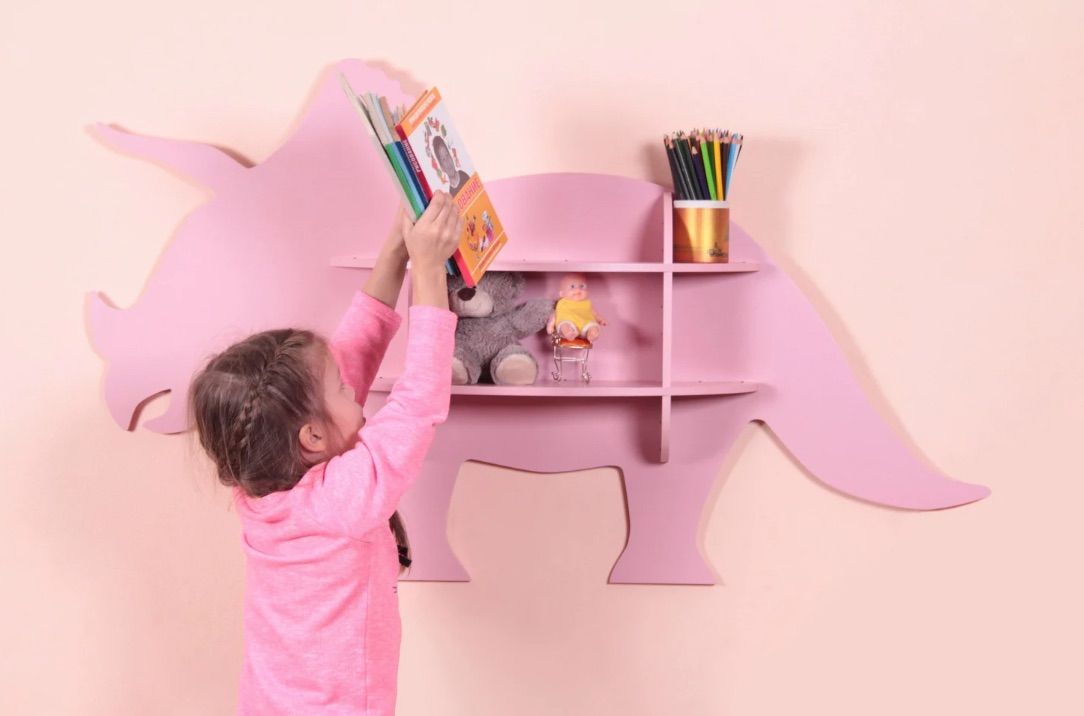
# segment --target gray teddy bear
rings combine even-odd
[[[455,339],[452,380],[455,385],[473,384],[488,380],[499,385],[530,385],[537,379],[538,364],[530,352],[517,341],[544,329],[555,306],[555,300],[539,299],[521,302],[520,295],[526,283],[524,275],[517,272],[490,272],[484,274],[476,288],[468,288],[459,276],[448,276],[449,308],[459,316]]]

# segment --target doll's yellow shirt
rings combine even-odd
[[[586,325],[597,321],[590,299],[578,301],[567,299],[558,299],[555,308],[555,322],[558,326],[564,321],[570,321],[581,331]]]

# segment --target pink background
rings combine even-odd
[[[404,583],[400,714],[757,714],[1072,713],[1084,707],[1077,683],[1084,636],[1079,428],[1083,424],[1084,254],[1079,171],[1084,164],[1081,5],[1067,1],[995,6],[981,2],[684,3],[661,6],[557,1],[520,9],[506,2],[475,2],[470,13],[382,3],[187,2],[178,6],[107,0],[65,8],[6,6],[0,13],[0,69],[5,105],[0,171],[4,325],[11,345],[4,353],[3,589],[0,593],[0,713],[223,714],[232,712],[239,663],[242,567],[236,519],[190,439],[117,430],[101,399],[102,363],[85,340],[84,291],[103,288],[122,307],[134,301],[173,230],[207,195],[151,165],[123,158],[88,138],[82,127],[103,120],[153,135],[214,142],[260,160],[284,139],[322,70],[340,57],[377,59],[446,95],[484,177],[577,170],[667,180],[658,140],[666,130],[710,123],[740,129],[748,138],[734,186],[733,216],[803,285],[851,358],[866,367],[859,379],[923,455],[949,476],[990,486],[994,495],[966,508],[925,514],[884,509],[841,498],[808,477],[761,428],[749,426],[723,468],[702,528],[702,549],[723,580],[712,588],[605,585],[605,575],[626,539],[620,484],[612,469],[543,477],[470,464],[462,472],[450,514],[450,541],[473,576],[470,584]],[[711,13],[731,22],[723,43],[696,37]]]

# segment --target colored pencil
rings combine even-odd
[[[714,178],[714,171],[711,166],[711,159],[708,144],[707,133],[701,133],[699,136],[699,141],[701,156],[703,163],[709,198],[713,200],[717,199]]]
[[[730,198],[731,194],[731,144],[733,140],[730,130],[723,131],[723,198]]]
[[[743,134],[737,133],[732,136],[730,157],[728,159],[728,175],[726,183],[726,192],[728,196],[730,192],[730,183],[732,179],[735,167],[740,153],[743,140]]]
[[[696,197],[696,192],[693,191],[693,178],[685,167],[685,162],[682,158],[681,150],[681,146],[672,139],[669,141],[674,150],[674,164],[678,165],[678,171],[685,189],[685,199],[692,199]]]
[[[689,142],[683,131],[678,133],[678,158],[682,165],[688,181],[691,192],[690,199],[696,199],[700,198],[698,184],[695,177],[695,173],[692,161]]]
[[[664,136],[664,143],[671,172],[675,194],[677,195],[678,199],[691,199],[687,183],[685,180],[683,172],[678,162],[676,149],[668,134]]]
[[[685,195],[688,200],[693,200],[696,196],[695,182],[690,170],[691,168],[686,158],[687,152],[687,145],[685,154],[682,151],[681,143],[675,143],[675,159],[678,164],[679,170],[683,178],[685,190]]]
[[[681,198],[682,191],[677,179],[677,172],[671,148],[668,141],[668,135],[664,135],[663,138],[664,149],[666,153],[669,169],[671,174],[672,182],[674,189],[674,194],[677,198]]]
[[[704,172],[704,165],[700,153],[699,144],[694,133],[690,141],[690,150],[694,166],[694,170],[699,189],[699,198],[703,200],[710,199],[710,195],[707,184],[706,176]]]
[[[713,158],[715,173],[716,188],[719,200],[725,199],[724,186],[722,179],[721,160],[721,133],[718,129],[714,131],[713,154]]]

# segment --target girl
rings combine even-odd
[[[246,558],[246,587],[244,601],[244,654],[238,708],[240,714],[394,714],[400,638],[397,586],[401,555],[406,563],[406,537],[395,510],[400,497],[416,478],[437,426],[447,418],[456,315],[448,310],[445,262],[455,251],[463,223],[450,196],[439,191],[415,225],[402,212],[371,274],[328,343],[306,330],[284,329],[258,333],[215,356],[193,382],[190,398],[200,442],[215,464],[220,481],[234,489]],[[382,409],[366,422],[361,407],[401,317],[393,309],[401,287],[408,257],[412,263],[412,300],[405,368]]]

